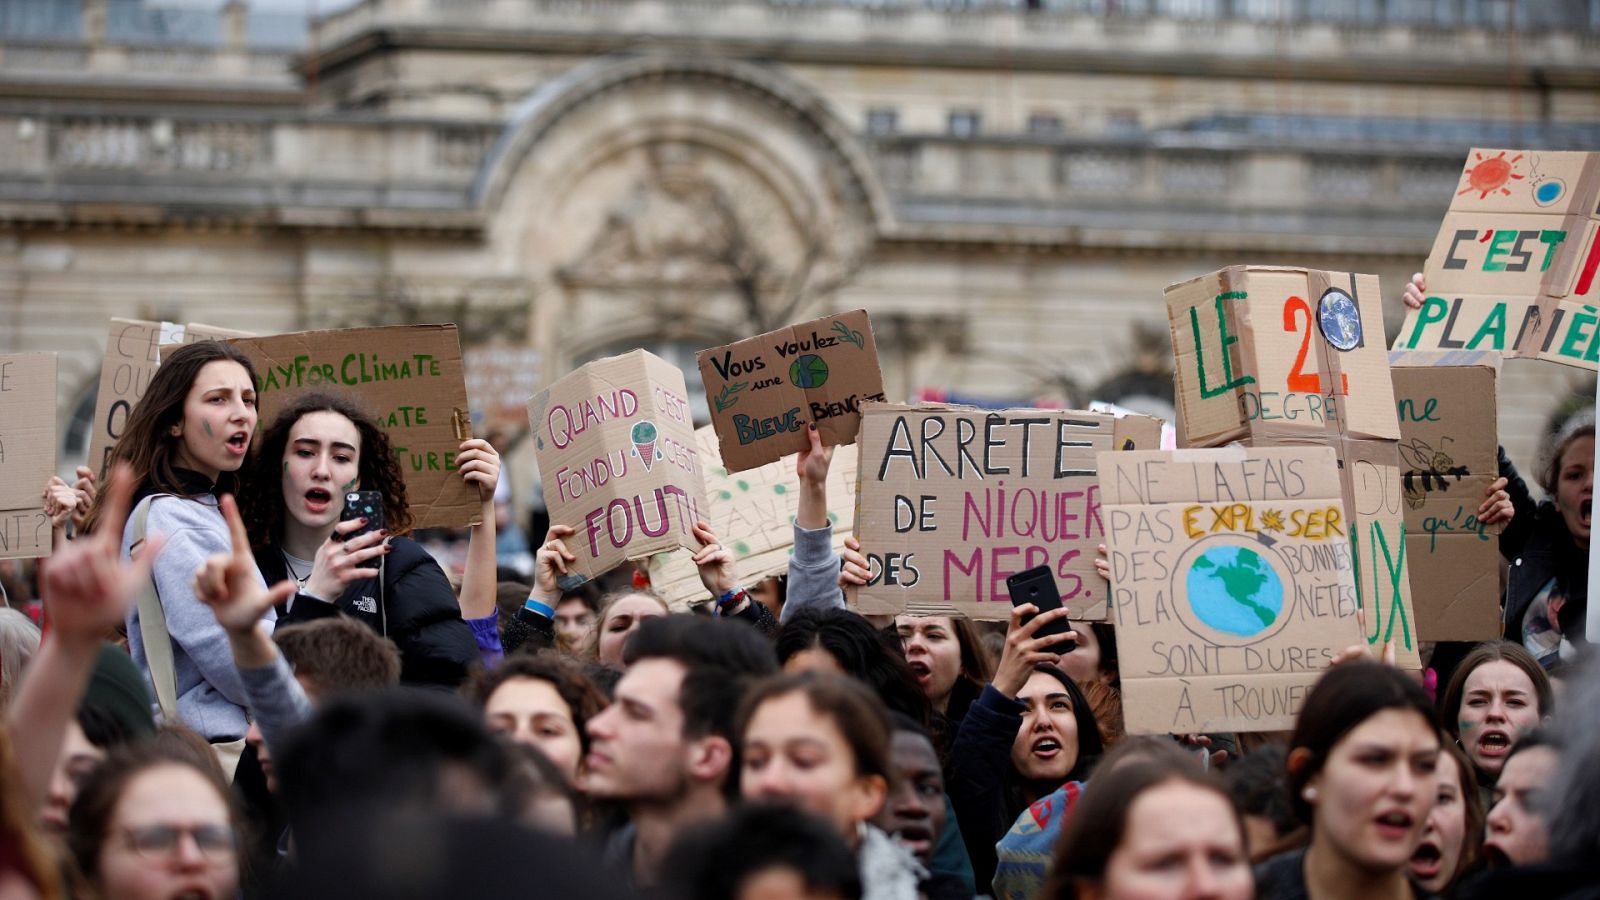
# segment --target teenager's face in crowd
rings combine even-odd
[[[69,810],[81,784],[105,758],[105,752],[90,742],[76,720],[70,721],[50,780],[45,804],[40,815],[40,824],[45,831],[60,836],[67,832]]]
[[[238,889],[238,862],[227,806],[214,787],[199,774],[183,765],[159,765],[143,771],[128,783],[111,816],[99,860],[99,895],[127,900],[166,900],[179,896],[219,900],[234,898]],[[175,843],[162,840],[164,832],[169,837],[173,828],[178,831]],[[222,846],[211,846],[210,839],[227,839]]]
[[[1216,898],[1220,900],[1250,900],[1254,895],[1254,884],[1240,829],[1225,799],[1216,793],[1174,780],[1143,791],[1130,806],[1124,836],[1108,860],[1104,881],[1091,895],[1100,900],[1189,900],[1193,898]]]
[[[683,734],[684,719],[679,699],[686,671],[682,664],[670,659],[652,658],[638,661],[626,671],[616,686],[614,702],[586,724],[591,741],[586,763],[585,790],[594,797],[623,801],[670,802],[682,796],[686,786],[689,746]]]
[[[1410,860],[1410,870],[1413,877],[1427,891],[1437,894],[1443,892],[1453,878],[1459,865],[1466,838],[1466,805],[1461,789],[1461,773],[1454,757],[1442,753],[1439,757],[1436,772],[1438,783],[1434,810],[1427,816],[1421,843]]]
[[[568,599],[557,604],[555,608],[554,625],[558,646],[568,652],[575,652],[586,645],[595,627],[595,613],[580,599]]]
[[[490,728],[514,741],[538,748],[564,773],[570,782],[575,782],[583,757],[581,740],[571,709],[552,684],[546,680],[529,678],[511,678],[495,689],[485,705],[484,716]]]
[[[1071,699],[1062,683],[1050,674],[1034,672],[1016,697],[1025,707],[1021,724],[1012,747],[1011,760],[1018,772],[1027,780],[1063,781],[1076,765],[1079,750],[1077,725]]]
[[[1506,660],[1493,660],[1474,669],[1465,680],[1457,722],[1460,744],[1478,769],[1493,776],[1498,774],[1515,743],[1539,724],[1538,696],[1530,678],[1521,668]]]
[[[623,667],[623,651],[627,639],[648,619],[668,615],[652,597],[640,594],[631,594],[616,600],[606,611],[598,639],[598,657],[601,664],[619,668]]]
[[[1584,437],[1571,442],[1563,453],[1557,479],[1555,502],[1574,541],[1581,549],[1589,546],[1593,484],[1594,438]]]
[[[742,795],[748,800],[786,801],[830,821],[847,841],[854,842],[858,825],[876,815],[883,804],[886,787],[881,776],[857,776],[855,755],[833,716],[818,713],[804,694],[797,691],[768,699],[755,710],[743,735]]]
[[[218,360],[207,363],[199,370],[185,399],[182,420],[172,427],[171,435],[178,441],[174,458],[177,465],[200,472],[214,480],[222,473],[236,471],[243,465],[257,422],[255,389],[245,368],[232,360]]]
[[[892,772],[887,799],[872,823],[910,849],[924,865],[929,862],[945,824],[944,786],[940,762],[930,741],[925,735],[908,731],[896,731],[892,739]]]
[[[1437,793],[1436,769],[1440,751],[1435,731],[1421,715],[1412,710],[1386,709],[1362,722],[1333,747],[1321,771],[1309,780],[1308,787],[1315,790],[1314,841],[1330,843],[1335,852],[1358,867],[1376,871],[1400,869],[1408,863],[1418,844]]]
[[[1072,652],[1061,657],[1060,666],[1077,684],[1081,685],[1087,682],[1104,680],[1104,674],[1100,671],[1101,649],[1097,637],[1088,623],[1079,623],[1074,626],[1077,637],[1076,648]]]
[[[291,426],[284,454],[282,473],[282,493],[289,515],[304,528],[319,531],[331,531],[338,522],[344,507],[345,492],[359,489],[360,433],[354,423],[341,414],[330,411],[318,411],[304,415]]]
[[[960,643],[951,617],[937,616],[923,617],[897,616],[896,627],[903,644],[907,661],[921,686],[936,708],[943,711],[962,668]]]
[[[1488,815],[1485,854],[1491,865],[1529,865],[1545,861],[1549,855],[1549,830],[1543,807],[1544,795],[1558,762],[1558,755],[1550,747],[1533,747],[1518,754],[1506,764],[1494,789],[1494,803]]]

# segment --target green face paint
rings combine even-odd
[[[342,490],[347,491],[347,492],[353,490],[358,485],[359,477],[353,478],[343,486]]]
[[[1478,727],[1480,723],[1461,720],[1458,720],[1458,731],[1462,732],[1466,732]]]
[[[213,431],[208,421],[202,419],[202,427],[207,436],[214,436]]]

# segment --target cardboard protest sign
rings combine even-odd
[[[1313,446],[1275,449],[1229,448],[1101,454],[1099,459],[1126,727],[1131,734],[1271,731],[1291,728],[1309,690],[1337,652],[1358,640],[1357,609],[1349,526],[1332,448]]]
[[[737,572],[742,584],[750,588],[768,576],[786,574],[793,551],[793,525],[798,512],[800,488],[794,455],[741,473],[731,473],[720,464],[715,429],[708,425],[695,431],[706,489],[704,517],[723,545],[735,553]],[[650,558],[651,589],[676,609],[687,609],[691,604],[710,600],[689,554],[663,553]],[[853,445],[834,448],[827,483],[834,547],[839,550],[852,531],[857,475],[857,448]]]
[[[163,346],[248,336],[247,332],[194,323],[184,324],[113,318],[111,322],[97,396],[88,457],[89,464],[103,478],[105,464],[132,411],[144,394],[159,363]]]
[[[304,393],[315,391],[346,396],[372,415],[388,435],[404,478],[415,528],[458,528],[479,522],[481,505],[476,489],[460,478],[455,461],[461,442],[472,435],[457,332],[455,325],[421,325],[311,331],[231,341],[252,360],[256,370],[260,428],[268,428],[283,408]]]
[[[1398,415],[1402,433],[1400,447],[1407,556],[1419,639],[1433,641],[1485,641],[1500,635],[1500,590],[1497,536],[1501,528],[1480,523],[1475,516],[1489,486],[1498,476],[1496,381],[1499,355],[1488,351],[1427,352],[1391,352]]]
[[[1594,305],[1600,301],[1600,240],[1600,153],[1473,149],[1468,155],[1459,185],[1424,268],[1428,292],[1421,309],[1410,310],[1394,344],[1394,349],[1491,350],[1510,356],[1539,358],[1592,370],[1600,366],[1600,329]]]
[[[724,466],[731,472],[741,472],[808,448],[807,426],[814,423],[828,446],[848,445],[856,441],[862,401],[883,401],[884,389],[871,324],[864,309],[829,316],[698,353],[698,361]]]
[[[28,558],[50,555],[52,532],[49,518],[43,510],[42,491],[56,468],[57,356],[53,353],[0,354],[0,558]]]
[[[592,361],[529,400],[528,409],[551,525],[567,525],[577,532],[565,542],[578,559],[568,567],[578,581],[591,579],[627,561],[678,548],[699,549],[692,527],[707,511],[704,477],[682,372],[666,361],[643,350]]]
[[[463,366],[468,397],[473,411],[481,415],[481,423],[486,426],[525,427],[527,399],[537,391],[540,383],[539,375],[542,355],[535,347],[489,344],[466,348],[463,354]]]
[[[1323,436],[1346,436],[1365,439],[1399,438],[1383,340],[1381,295],[1377,276],[1262,266],[1234,266],[1165,289],[1176,360],[1175,374],[1180,446],[1218,446],[1244,438]]]
[[[868,403],[863,408],[855,530],[871,568],[872,583],[855,591],[851,602],[860,613],[907,613],[1001,620],[1011,615],[1007,576],[1041,565],[1048,565],[1073,620],[1103,620],[1107,614],[1106,592],[1094,569],[1097,547],[1105,535],[1096,456],[1103,451],[1156,448],[1160,439],[1160,419],[1079,411],[1020,409],[989,411],[957,406]]]

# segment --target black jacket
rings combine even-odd
[[[1500,537],[1501,555],[1510,563],[1503,606],[1503,634],[1507,639],[1520,644],[1524,617],[1537,594],[1552,577],[1557,578],[1568,600],[1558,616],[1563,633],[1575,646],[1585,641],[1588,564],[1588,553],[1576,547],[1560,512],[1551,501],[1535,502],[1525,484],[1501,450],[1500,473],[1509,479],[1508,490],[1513,502],[1516,516]]]
[[[481,657],[471,628],[462,620],[459,603],[443,570],[419,544],[403,536],[390,539],[392,550],[383,561],[383,577],[351,583],[332,604],[298,595],[288,613],[279,608],[279,623],[288,624],[342,614],[358,620],[394,641],[401,653],[401,683],[422,686],[437,686],[453,690],[461,684]],[[269,585],[288,577],[287,563],[277,545],[255,549],[257,565]]]

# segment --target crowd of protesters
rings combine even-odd
[[[536,547],[510,542],[534,563],[527,579],[496,565],[505,496],[496,449],[481,439],[461,444],[458,469],[483,502],[456,580],[412,537],[406,490],[383,428],[345,398],[307,393],[269,422],[258,421],[251,361],[225,344],[202,341],[164,358],[103,471],[50,480],[43,497],[57,527],[56,551],[38,567],[44,630],[19,611],[0,608],[0,898],[468,897],[861,898],[1309,898],[1313,900],[1600,896],[1600,673],[1589,664],[1584,625],[1594,446],[1593,419],[1578,419],[1550,441],[1535,495],[1506,459],[1478,514],[1504,528],[1505,641],[1427,648],[1428,673],[1400,671],[1363,646],[1344,652],[1307,695],[1292,732],[1124,736],[1114,627],[1072,622],[1072,652],[1039,630],[1067,614],[1019,606],[1002,628],[951,617],[864,617],[846,608],[845,589],[866,582],[870,566],[853,539],[835,552],[825,484],[833,453],[815,432],[795,463],[800,495],[788,575],[741,586],[732,553],[703,521],[695,526],[704,604],[677,613],[638,576],[622,591],[568,585],[571,530],[556,524]],[[347,492],[380,492],[384,527],[342,516]]]

